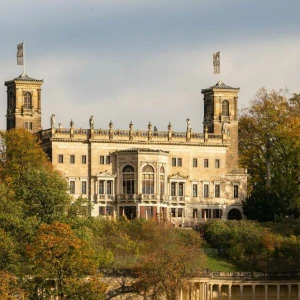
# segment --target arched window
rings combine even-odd
[[[27,91],[24,97],[24,108],[29,109],[31,109],[32,104],[31,101],[31,94],[28,92]]]
[[[242,218],[241,212],[237,209],[233,208],[235,209],[231,209],[228,214],[228,220],[241,220]]]
[[[163,166],[161,166],[160,171],[160,195],[164,195],[165,193],[165,171]]]
[[[225,99],[222,103],[222,115],[225,116],[229,116],[229,102],[226,100]]]
[[[134,177],[134,169],[132,166],[128,165],[126,165],[123,169],[122,171],[123,175],[123,194],[134,194],[134,184],[135,186]]]
[[[154,194],[154,169],[152,166],[148,165],[147,165],[143,167],[142,172],[142,193],[145,194]]]

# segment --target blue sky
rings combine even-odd
[[[107,128],[111,119],[115,128],[127,129],[131,120],[135,129],[146,129],[149,121],[160,130],[166,130],[169,122],[173,123],[173,130],[185,131],[186,118],[190,118],[193,131],[202,132],[203,106],[202,89],[211,86],[221,79],[227,84],[240,88],[239,108],[247,105],[258,89],[264,86],[270,89],[288,88],[291,93],[299,93],[300,63],[300,0],[294,0],[218,0],[212,1],[190,0],[50,0],[13,0],[7,1],[1,0],[0,9],[0,61],[1,101],[0,128],[5,130],[6,93],[4,82],[22,74],[22,67],[16,65],[16,45],[24,40],[26,48],[26,73],[32,77],[44,80],[42,99],[43,128],[48,128],[51,114],[56,114],[56,122],[67,128],[72,118],[76,127],[88,128],[89,117],[94,114],[95,128]],[[221,50],[221,75],[213,75],[212,53]]]

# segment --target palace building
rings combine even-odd
[[[136,129],[131,121],[127,130],[115,129],[112,121],[107,125],[107,129],[97,129],[94,125],[94,117],[90,116],[90,125],[88,129],[76,128],[72,119],[68,128],[63,128],[60,124],[56,125],[54,115],[52,115],[49,129],[41,130],[42,109],[41,88],[43,80],[34,79],[23,73],[18,77],[5,83],[7,90],[7,130],[17,127],[23,127],[40,137],[44,149],[52,161],[53,165],[63,173],[70,186],[70,192],[75,198],[81,196],[88,198],[92,205],[91,216],[107,216],[111,218],[125,216],[129,219],[139,217],[148,219],[165,220],[171,221],[175,226],[193,226],[208,219],[242,219],[242,200],[246,198],[247,184],[246,170],[238,167],[238,97],[239,89],[227,85],[221,81],[209,88],[202,90],[204,114],[203,133],[192,132],[189,118],[185,130],[181,132],[174,132],[170,123],[166,126],[166,131],[159,131],[149,123],[147,131]]]

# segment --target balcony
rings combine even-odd
[[[170,196],[171,203],[177,203],[177,204],[181,203],[185,203],[185,196]]]
[[[115,196],[110,194],[96,194],[95,196],[95,200],[97,201],[106,202],[110,202],[115,201]]]

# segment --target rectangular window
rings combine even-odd
[[[197,167],[197,158],[193,158],[193,167]]]
[[[209,160],[208,159],[204,159],[204,168],[208,168],[209,166]]]
[[[215,159],[215,168],[220,168],[220,160],[219,159]]]
[[[179,183],[179,189],[178,194],[179,196],[183,196],[184,194],[184,183]]]
[[[171,196],[176,196],[176,184],[177,183],[173,182],[171,184]]]
[[[172,166],[176,166],[176,158],[172,158]]]
[[[203,209],[202,212],[202,218],[205,218],[203,219],[207,218],[211,218],[211,209]]]
[[[171,212],[173,218],[174,217],[176,216],[176,208],[171,208]]]
[[[239,196],[239,186],[238,185],[234,185],[233,190],[234,197],[236,200]]]
[[[70,190],[70,194],[75,194],[75,182],[76,181],[72,180],[69,182]]]
[[[27,130],[32,130],[32,122],[24,122],[24,128]]]
[[[87,160],[86,159],[86,155],[82,155],[82,164],[86,164]]]
[[[177,161],[177,166],[181,167],[182,165],[182,158],[178,158]]]
[[[104,192],[104,181],[99,181],[99,194],[102,194],[103,196]]]
[[[99,215],[103,215],[101,216],[105,215],[105,207],[101,207],[100,205],[99,210]]]
[[[64,155],[60,154],[58,156],[58,163],[63,163],[63,156]]]
[[[220,184],[216,184],[215,187],[215,197],[218,198],[220,197]]]
[[[106,156],[106,164],[110,164],[110,156]]]
[[[209,185],[208,184],[204,184],[203,187],[203,196],[206,198],[210,197],[209,196]]]
[[[82,189],[82,194],[87,194],[87,182],[86,181],[82,181],[82,187],[81,191]]]
[[[198,185],[197,184],[193,184],[192,189],[193,187],[193,192],[192,190],[193,194],[193,197],[198,197]]]
[[[107,194],[110,195],[112,194],[112,181],[107,181]]]
[[[182,208],[178,208],[178,217],[183,217],[183,209]]]
[[[106,208],[106,214],[108,215],[112,215],[112,207],[108,206]]]
[[[104,164],[104,156],[102,154],[100,157],[100,164]]]
[[[194,219],[198,218],[198,209],[193,209],[193,218],[196,218]]]
[[[75,162],[75,155],[70,155],[70,164],[74,164]]]
[[[220,209],[213,209],[213,218],[222,218],[222,210]]]

